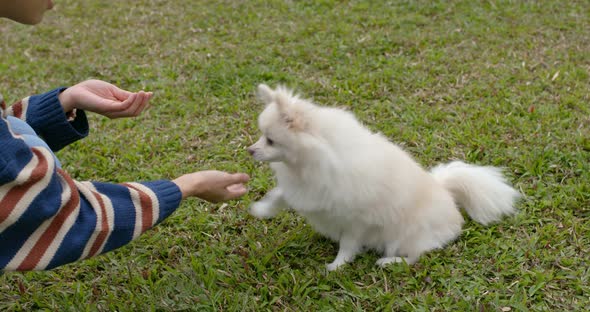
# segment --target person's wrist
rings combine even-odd
[[[191,191],[192,189],[191,195],[196,197],[201,198],[203,189],[203,184],[204,182],[200,175],[196,174],[194,174],[187,177],[190,179],[191,187]]]
[[[193,174],[185,174],[171,181],[176,184],[179,188],[182,194],[183,199],[194,196],[199,197],[201,188],[202,180],[197,177]]]
[[[179,189],[181,193],[181,197],[183,200],[188,197],[187,196],[185,185],[180,177],[171,181],[179,188]]]
[[[64,90],[58,94],[58,98],[61,105],[65,113],[71,112],[71,111],[75,109],[74,104],[73,104],[70,96],[69,89]]]

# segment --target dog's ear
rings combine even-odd
[[[277,106],[279,112],[282,119],[287,125],[289,129],[296,131],[301,131],[305,130],[305,121],[302,112],[297,108],[292,106],[290,102],[291,100],[289,96],[284,93],[278,92],[275,95],[275,102]]]
[[[277,92],[274,97],[274,99],[278,108],[279,112],[282,114],[286,113],[289,107],[290,98],[284,93],[282,92]]]
[[[265,104],[268,104],[272,102],[274,98],[274,92],[270,87],[265,84],[259,84],[257,88],[257,95],[260,100]]]

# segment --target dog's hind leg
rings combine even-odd
[[[392,263],[401,263],[405,262],[409,265],[415,263],[418,258],[416,257],[399,257],[396,256],[392,257],[383,257],[377,260],[376,264],[382,267],[384,267]]]
[[[399,241],[395,241],[390,243],[386,246],[385,253],[384,257],[377,260],[376,264],[381,267],[384,267],[392,263],[401,263],[405,262],[409,265],[415,263],[418,258],[419,258],[419,254],[410,254],[404,257],[399,256]]]

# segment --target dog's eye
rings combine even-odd
[[[274,143],[274,141],[272,139],[268,138],[267,139],[266,138],[267,144],[272,146]]]

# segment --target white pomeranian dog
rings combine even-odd
[[[263,136],[247,150],[256,160],[270,162],[278,185],[250,207],[250,213],[257,218],[271,218],[283,209],[291,209],[302,215],[314,230],[339,243],[339,251],[334,261],[326,266],[331,271],[354,259],[358,253],[368,248],[383,254],[376,264],[381,266],[401,262],[412,264],[425,252],[442,247],[459,236],[464,221],[458,207],[463,207],[472,219],[485,225],[498,220],[503,216],[515,212],[514,204],[519,196],[518,192],[508,184],[498,168],[471,165],[458,161],[436,166],[428,173],[406,152],[380,134],[371,132],[349,112],[335,108],[319,106],[294,94],[288,88],[280,87],[274,90],[261,83],[258,87],[258,96],[266,107],[257,120]]]

